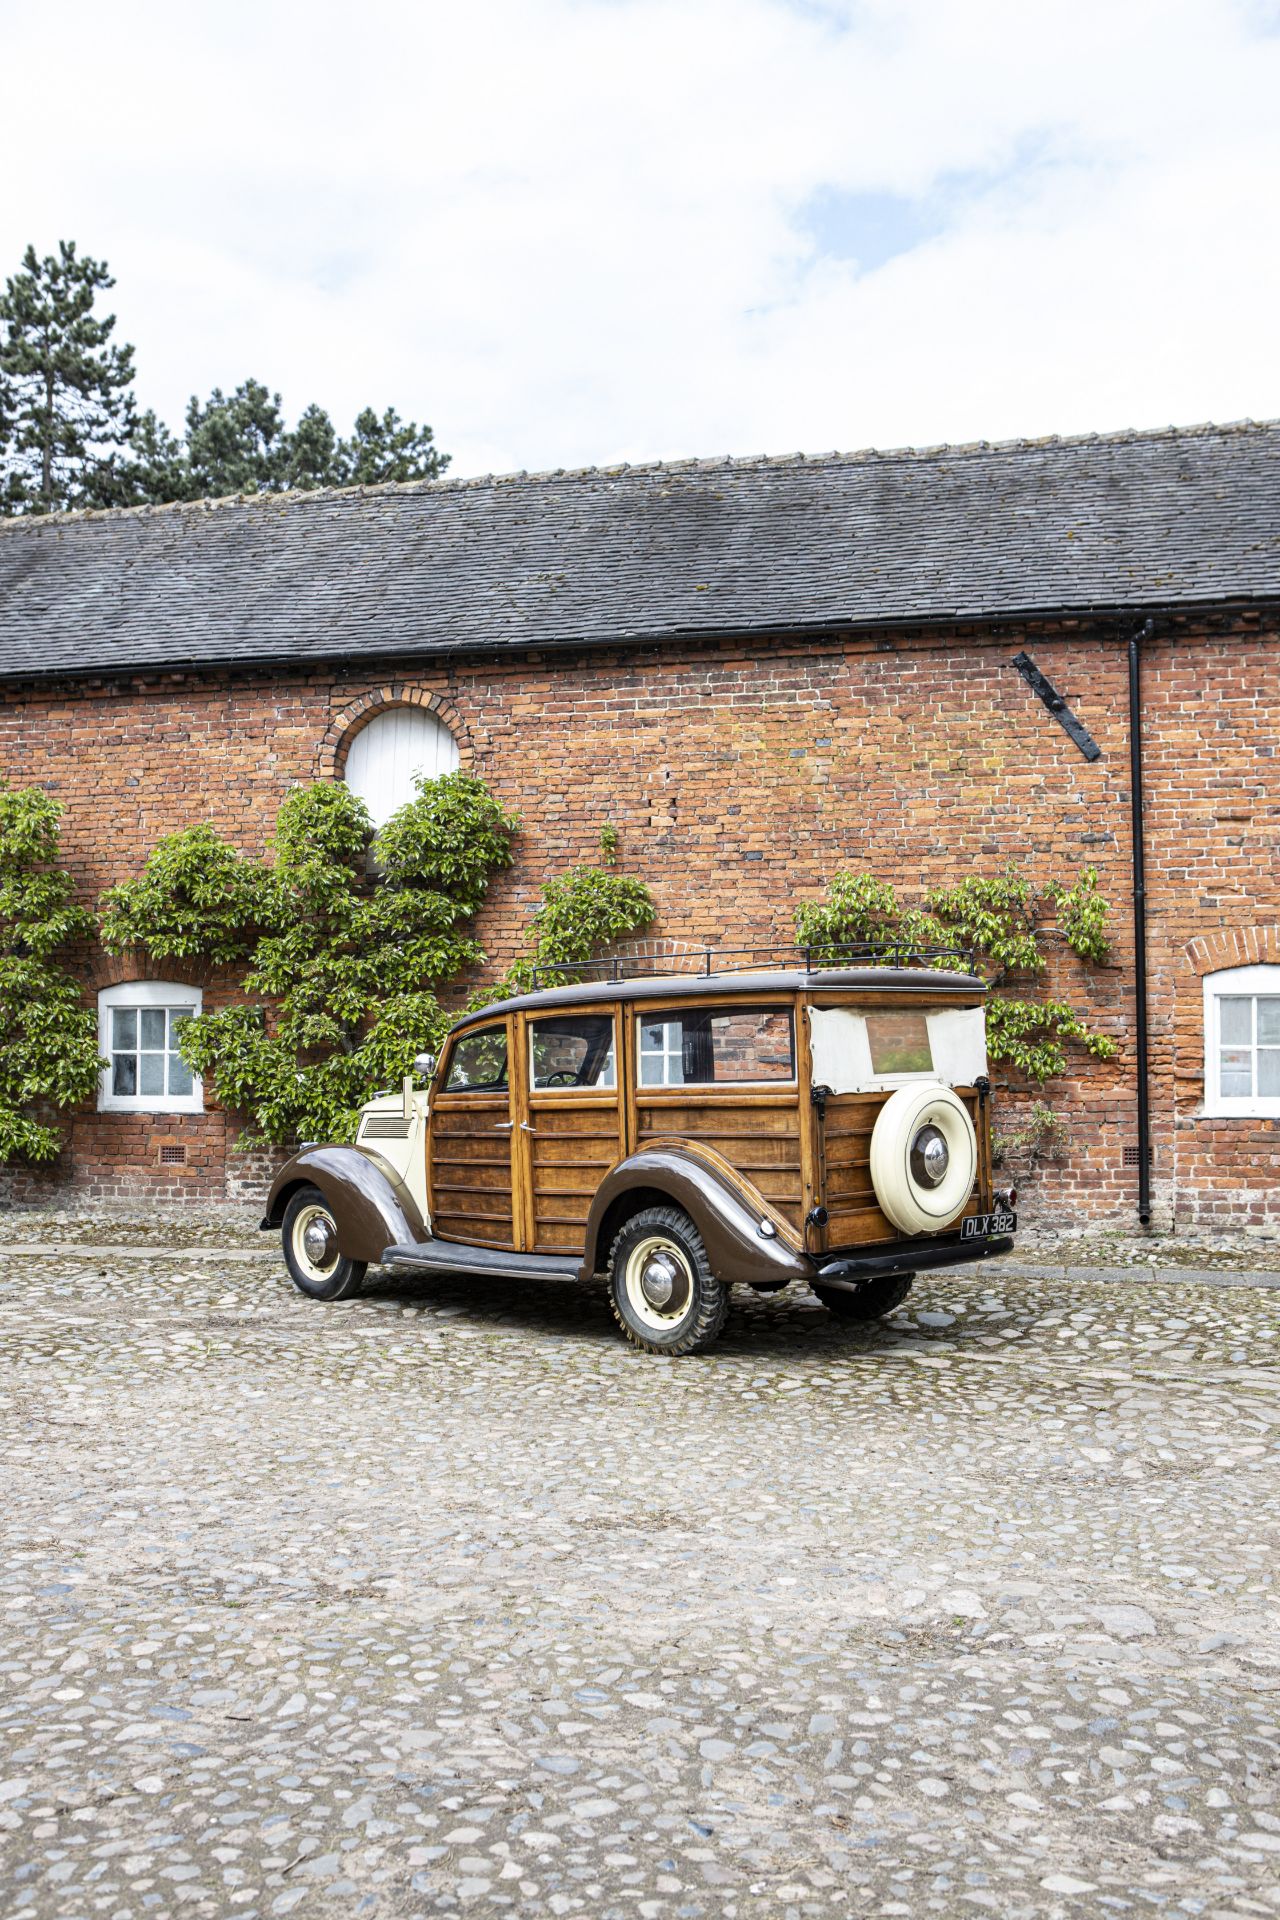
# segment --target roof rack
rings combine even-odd
[[[771,967],[802,969],[807,974],[851,965],[897,967],[936,965],[952,971],[972,968],[973,951],[961,947],[928,946],[908,941],[870,941],[853,943],[690,949],[674,955],[614,956],[577,962],[544,962],[532,968],[533,991],[550,984],[571,984],[586,979],[617,982],[674,975],[696,975],[709,978]]]

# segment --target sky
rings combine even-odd
[[[468,0],[326,2],[0,0],[0,115],[8,158],[0,188],[0,274],[65,237],[111,265],[119,335],[137,345],[138,400],[178,427],[188,396],[255,376],[281,392],[290,418],[316,400],[344,431],[365,404],[431,422],[457,476],[676,458],[935,444],[1280,416],[1280,0]]]

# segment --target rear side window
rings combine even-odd
[[[446,1092],[468,1090],[502,1090],[508,1086],[506,1026],[495,1026],[465,1036],[455,1044],[450,1061]]]
[[[531,1083],[535,1091],[570,1087],[608,1089],[616,1087],[616,1075],[613,1016],[605,1015],[551,1017],[530,1023]]]
[[[788,1082],[795,1079],[793,1027],[789,1008],[716,1010],[693,1010],[642,1018],[638,1023],[639,1085],[658,1086]]]

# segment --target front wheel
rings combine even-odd
[[[337,1242],[337,1223],[323,1194],[314,1186],[303,1186],[292,1193],[283,1217],[282,1235],[285,1264],[296,1287],[310,1298],[327,1301],[347,1298],[359,1291],[367,1269],[367,1263],[354,1261],[341,1254]]]
[[[702,1238],[688,1216],[678,1208],[659,1206],[643,1210],[626,1223],[613,1242],[609,1265],[611,1303],[614,1315],[630,1341],[648,1352],[679,1356],[709,1347],[721,1331],[728,1313],[728,1288],[714,1277]]]
[[[813,1290],[822,1304],[836,1317],[846,1321],[866,1323],[881,1318],[899,1305],[907,1297],[915,1278],[914,1274],[898,1274],[865,1281],[854,1291],[815,1284]]]

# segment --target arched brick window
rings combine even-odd
[[[354,735],[346,755],[343,777],[350,788],[364,800],[377,827],[383,826],[393,813],[415,797],[417,776],[435,778],[455,770],[461,762],[456,738],[435,714],[418,705],[385,706]]]

